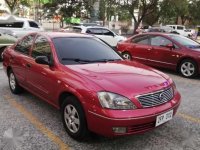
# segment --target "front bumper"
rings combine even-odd
[[[127,135],[137,134],[146,132],[155,128],[156,120],[157,116],[169,111],[173,109],[173,115],[175,115],[180,104],[181,98],[180,94],[178,93],[177,93],[174,98],[170,101],[162,105],[156,107],[140,109],[123,111],[124,110],[103,110],[104,114],[97,113],[93,111],[88,111],[88,129],[98,134],[109,137]],[[118,127],[127,129],[124,133],[117,133],[113,131],[113,127],[114,128]],[[126,116],[122,118],[123,115]]]

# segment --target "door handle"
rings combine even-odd
[[[31,64],[26,64],[26,67],[30,68],[31,66]]]

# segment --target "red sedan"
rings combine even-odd
[[[188,38],[178,35],[174,34],[156,33],[145,33],[147,34],[142,34],[134,36],[120,43],[118,43],[117,47],[118,51],[120,51],[124,57],[125,58],[131,60],[135,60],[147,65],[155,67],[159,67],[164,68],[171,69],[178,72],[183,76],[189,78],[197,76],[200,71],[200,44]]]
[[[69,135],[75,139],[80,140],[86,137],[90,131],[106,136],[112,136],[127,135],[145,132],[161,125],[172,119],[180,103],[180,95],[175,86],[174,82],[166,75],[156,70],[136,62],[132,62],[124,60],[111,48],[100,40],[93,36],[77,34],[57,33],[34,33],[24,37],[13,46],[6,49],[3,54],[3,63],[5,71],[8,77],[11,91],[15,94],[21,93],[23,88],[61,110],[63,122],[65,128]]]

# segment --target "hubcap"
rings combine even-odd
[[[73,133],[79,132],[78,131],[80,127],[80,121],[78,113],[75,107],[74,106],[69,104],[69,105],[66,106],[64,110],[64,116],[65,122],[69,130]]]
[[[11,73],[10,76],[10,86],[12,90],[15,90],[16,86],[16,84],[15,77],[13,73]]]
[[[181,71],[184,76],[188,77],[192,76],[195,72],[195,66],[190,62],[187,62],[183,63],[181,67]]]
[[[131,56],[128,54],[123,54],[123,57],[128,60],[131,60]]]

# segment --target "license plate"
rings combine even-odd
[[[165,113],[158,116],[157,115],[156,122],[156,126],[155,124],[156,127],[172,119],[173,115],[173,110],[169,111]]]

